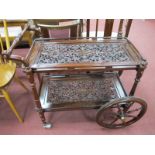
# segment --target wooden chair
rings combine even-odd
[[[49,30],[60,30],[69,29],[69,37],[73,37],[75,38],[79,36],[80,24],[80,20],[78,19],[49,19],[51,20],[47,19],[36,19],[32,20],[32,22],[33,23],[35,27],[40,28],[41,36],[45,38],[50,38],[48,37],[52,38],[52,37],[49,32]]]
[[[119,38],[128,37],[130,29],[132,23],[132,19],[128,19],[128,20],[123,19],[117,20],[118,22],[119,22],[118,25],[118,31],[116,32],[113,31],[114,20],[115,22],[116,20],[113,19],[105,19],[107,20],[97,19],[95,21],[95,30],[93,31],[91,31],[91,23],[90,25],[91,20],[89,19],[87,19],[85,23],[84,20],[82,23],[84,23],[83,26],[85,26],[86,32],[82,32],[81,36],[84,37],[88,37],[86,38],[93,37],[115,37]],[[101,22],[101,20],[104,25],[103,26],[103,31],[99,31],[99,25]]]
[[[3,95],[0,95],[0,97],[6,98],[5,99],[8,103],[10,107],[16,116],[19,121],[19,122],[23,122],[22,118],[21,117],[17,111],[13,102],[11,99],[11,98],[7,89],[10,84],[14,78],[25,90],[26,88],[27,92],[28,90],[26,87],[15,74],[16,72],[16,63],[13,62],[9,60],[9,61],[5,58],[2,56],[3,51],[4,53],[4,48],[3,43],[1,37],[0,38],[0,93]],[[7,25],[6,20],[3,21],[4,25],[5,36],[6,48],[9,49],[10,47],[10,43],[8,33]]]
[[[7,22],[9,37],[10,42],[11,42],[21,33],[24,28],[24,26],[27,22],[28,23],[29,20],[23,19],[9,19],[5,21],[7,21]],[[31,46],[33,39],[32,41],[34,34],[35,33],[31,31],[27,31],[24,35],[21,42],[20,41],[20,45],[23,45],[23,42],[25,45],[25,43],[29,45],[30,46]],[[3,20],[0,20],[0,34],[3,42],[5,42],[5,36],[3,24]]]

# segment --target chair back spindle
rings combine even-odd
[[[0,34],[0,64],[3,63],[2,54],[2,53],[4,50],[2,41],[1,36]]]
[[[130,30],[132,22],[132,19],[129,19],[127,22],[126,28],[125,37],[128,37]]]
[[[116,37],[119,38],[128,37],[132,22],[132,19],[125,20],[127,21],[126,24],[124,19],[120,19],[119,22],[118,26],[118,30],[116,34],[117,34]],[[100,37],[109,37],[113,36],[113,32],[114,22],[116,20],[112,19],[106,19],[105,22],[104,26],[103,26],[104,28],[104,32],[103,30]],[[86,36],[87,38],[91,37],[95,37],[97,38],[100,33],[99,28],[100,20],[102,19],[96,19],[95,24],[95,33],[91,33],[95,35],[91,36],[90,24],[91,20],[89,19],[87,19],[86,22]]]
[[[122,38],[123,36],[123,25],[124,19],[121,19],[119,23],[118,34],[117,33],[117,38]]]
[[[98,31],[99,19],[96,19],[96,28],[95,37],[97,37]]]
[[[4,28],[5,39],[7,51],[10,47],[9,35],[8,31],[7,24],[6,20],[3,20]]]
[[[105,22],[104,35],[104,37],[110,37],[111,36],[113,27],[114,19],[107,19]]]
[[[2,53],[2,51],[4,51],[3,44],[1,37],[1,34],[0,37],[0,57]]]
[[[90,19],[86,19],[88,20],[85,22],[87,22],[86,27],[86,32],[87,30],[86,34],[86,37],[89,38],[90,28]]]

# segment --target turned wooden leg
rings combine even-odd
[[[144,70],[140,68],[137,70],[137,72],[136,76],[135,81],[129,95],[132,96],[133,96],[136,90],[137,86],[140,81],[141,76],[142,77]]]
[[[37,91],[34,79],[34,74],[31,72],[28,73],[29,78],[29,82],[30,82],[33,94],[35,104],[36,108],[35,108],[39,114],[39,116],[43,124],[43,127],[46,128],[51,128],[52,126],[52,124],[51,123],[47,123],[45,117],[44,112],[41,106],[40,99],[39,101],[39,96]]]

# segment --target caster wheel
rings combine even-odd
[[[127,97],[125,98],[117,99],[107,103],[100,108],[97,113],[96,118],[96,122],[100,125],[106,128],[116,129],[118,128],[122,128],[130,125],[134,123],[140,119],[145,113],[147,109],[147,105],[145,101],[139,98],[131,97]]]
[[[49,129],[52,128],[52,124],[50,123],[45,123],[44,125],[43,123],[43,128]]]

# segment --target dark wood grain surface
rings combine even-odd
[[[82,39],[74,40],[61,40],[43,39],[39,39],[34,42],[34,43],[27,57],[27,61],[29,62],[30,67],[34,69],[57,68],[63,68],[92,67],[113,67],[121,69],[127,69],[136,68],[136,66],[141,64],[143,62],[143,58],[142,57],[132,43],[126,39],[104,39],[99,41],[99,40]]]

